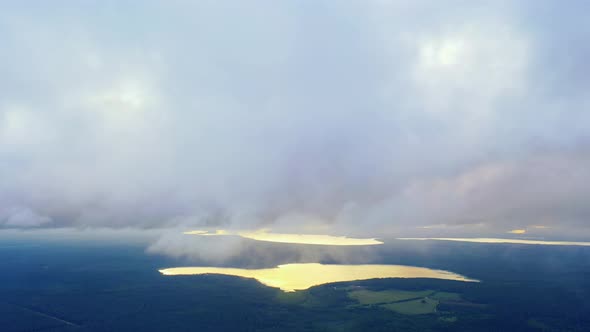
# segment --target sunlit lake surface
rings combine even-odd
[[[511,230],[506,233],[515,234],[526,234],[526,229],[513,229],[515,230]]]
[[[430,278],[474,282],[478,281],[452,272],[419,267],[396,265],[327,265],[315,263],[307,263],[303,264],[290,264],[280,265],[274,268],[260,269],[251,269],[208,267],[178,267],[159,270],[163,275],[191,275],[214,274],[230,275],[248,278],[254,278],[263,284],[271,287],[275,287],[287,292],[298,290],[304,290],[314,286],[328,283],[379,278]]]
[[[281,243],[302,244],[341,246],[370,245],[378,245],[384,243],[373,238],[351,238],[343,236],[320,235],[312,234],[298,234],[274,233],[263,231],[244,231],[234,232],[234,233],[222,230],[218,230],[215,232],[211,232],[200,230],[184,232],[183,234],[203,236],[230,235],[234,235],[254,240],[260,241]]]
[[[590,242],[561,241],[530,240],[524,239],[513,239],[491,238],[397,238],[397,240],[427,240],[450,241],[464,242],[485,243],[505,243],[518,244],[541,245],[549,245],[572,246],[590,246]]]

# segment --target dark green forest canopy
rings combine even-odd
[[[590,323],[587,313],[590,309],[587,299],[590,294],[590,250],[583,248],[551,248],[536,246],[464,244],[442,243],[428,253],[407,248],[383,257],[383,263],[404,263],[411,260],[422,266],[446,268],[482,279],[481,284],[429,279],[380,279],[323,285],[299,293],[287,293],[264,286],[254,280],[218,275],[164,277],[156,271],[161,267],[185,262],[163,257],[146,255],[142,246],[42,242],[38,243],[14,243],[0,248],[0,258],[8,270],[0,275],[0,322],[6,331],[48,330],[53,331],[102,331],[135,329],[145,331],[177,330],[246,331],[355,331],[400,329],[406,331],[423,331],[556,330],[586,330]],[[363,305],[349,296],[350,292],[359,289],[377,292],[389,291],[414,292],[424,295],[425,290],[443,294],[438,297],[433,293],[426,301],[439,300],[435,313],[407,315],[378,306]]]

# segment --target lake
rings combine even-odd
[[[376,265],[372,264],[352,265],[345,265],[310,263],[301,264],[284,264],[273,268],[259,269],[251,269],[216,267],[181,267],[162,269],[158,271],[164,275],[192,275],[215,274],[229,275],[247,278],[253,278],[265,285],[277,288],[287,292],[307,289],[314,286],[328,283],[381,278],[428,278],[452,280],[468,282],[476,282],[478,281],[455,273],[443,270],[438,270],[421,267],[398,265]]]

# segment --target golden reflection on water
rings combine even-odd
[[[267,232],[263,230],[259,231],[241,231],[232,233],[222,230],[218,230],[215,232],[210,232],[199,230],[185,232],[183,234],[204,236],[227,235],[236,235],[241,237],[259,241],[280,243],[303,244],[342,246],[369,245],[378,245],[384,243],[373,238],[351,238],[343,236],[320,235],[312,234],[299,234],[273,233]]]
[[[515,229],[510,231],[506,232],[508,233],[513,234],[525,234],[527,232],[526,229]]]
[[[213,267],[180,267],[158,270],[165,275],[190,275],[217,274],[230,275],[248,278],[254,278],[263,284],[271,287],[275,287],[287,292],[306,289],[318,285],[335,282],[362,280],[378,278],[429,278],[453,280],[469,282],[477,282],[477,280],[467,278],[461,275],[442,270],[436,270],[420,267],[397,265],[326,265],[315,263],[305,263],[303,264],[290,264],[280,265],[274,268],[258,269],[225,268]]]
[[[489,238],[397,238],[397,240],[428,240],[451,241],[463,242],[486,243],[501,243],[520,244],[543,245],[552,245],[575,246],[590,246],[590,242],[563,241],[552,241],[538,240],[516,239]]]

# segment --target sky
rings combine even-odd
[[[415,230],[444,230],[448,232],[502,233],[518,230],[590,235],[590,57],[588,1],[396,1],[392,0],[294,1],[53,1],[2,2],[0,9],[0,228],[195,228],[278,229],[296,232],[367,234],[405,234]]]

